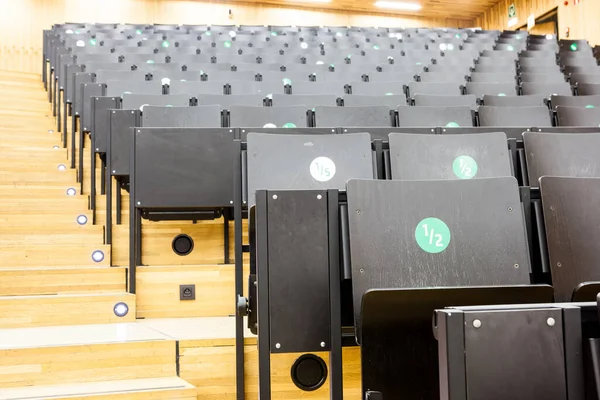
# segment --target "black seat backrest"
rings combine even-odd
[[[555,96],[554,95],[550,97],[550,103],[553,109],[558,106],[579,107],[589,108],[593,108],[600,107],[600,95],[580,96],[563,96],[559,95]]]
[[[191,96],[185,94],[175,95],[157,95],[135,94],[124,93],[122,97],[122,104],[121,108],[130,110],[135,109],[139,109],[145,106],[151,105],[156,106],[189,106],[190,104]]]
[[[159,81],[111,81],[106,82],[106,96],[121,96],[126,93],[144,94],[161,95],[163,94],[163,84]]]
[[[276,135],[265,133],[254,133],[250,132],[247,139],[248,163],[248,191],[249,207],[255,203],[255,191],[259,189],[343,189],[348,179],[352,178],[373,179],[374,174],[370,135],[366,133],[359,133],[340,135]]]
[[[467,82],[466,87],[466,93],[475,95],[478,97],[483,97],[484,95],[501,96],[514,96],[518,95],[516,83],[512,82],[500,83],[474,82]]]
[[[285,128],[308,127],[307,106],[271,107],[256,107],[233,105],[230,108],[230,121],[229,125],[232,127],[275,128]]]
[[[447,95],[462,95],[461,83],[443,82],[444,83],[430,82],[410,82],[407,86],[408,88],[407,97],[412,97],[417,94]]]
[[[580,96],[599,95],[600,95],[600,84],[582,83],[577,86],[578,93]]]
[[[222,109],[227,109],[233,105],[238,105],[260,107],[264,105],[264,96],[260,94],[232,95],[227,95],[219,94],[215,95],[211,94],[205,94],[197,97],[197,105],[220,105]]]
[[[394,109],[400,106],[404,106],[408,105],[404,94],[394,95],[373,96],[367,95],[361,95],[353,94],[344,96],[344,106],[351,107],[374,106],[383,106],[391,108],[389,109]]]
[[[552,121],[550,113],[547,107],[543,106],[533,107],[507,107],[481,106],[478,111],[479,115],[479,122],[480,126],[517,127],[552,127]]]
[[[584,133],[580,134],[574,133],[562,134],[564,133],[526,132],[523,135],[529,182],[530,186],[537,187],[539,178],[543,176],[586,177],[600,177],[600,163],[598,156],[600,149],[600,134],[592,133]]]
[[[285,106],[290,106],[305,105],[309,108],[313,108],[317,106],[336,106],[338,97],[335,95],[322,94],[308,95],[295,95],[273,94],[272,99],[272,104],[274,107]]]
[[[399,126],[404,127],[473,127],[473,117],[471,108],[466,106],[448,107],[443,107],[423,106],[421,107],[400,107],[397,109]]]
[[[349,229],[354,308],[357,329],[360,329],[361,302],[364,294],[370,289],[510,285],[530,284],[529,261],[522,209],[517,180],[511,177],[481,179],[420,181],[402,180],[367,180],[351,179],[347,186]],[[495,227],[488,230],[480,221],[485,221]]]
[[[234,158],[238,153],[231,130],[220,128],[216,129],[180,128],[166,127],[168,128],[135,128],[134,167],[132,183],[132,194],[136,204],[140,204],[147,208],[173,209],[177,208],[230,207],[233,200],[234,172],[232,167]]]
[[[558,126],[569,126],[573,127],[577,126],[588,127],[600,127],[600,108],[575,107],[563,106],[557,106],[556,109],[558,122]]]
[[[375,96],[396,95],[400,95],[404,93],[405,82],[353,82],[350,84],[351,88],[351,93],[354,95],[366,95]]]
[[[485,83],[506,83],[515,84],[515,73],[472,73],[470,77],[470,82]]]
[[[98,83],[104,83],[115,80],[120,81],[145,81],[147,77],[146,73],[142,71],[131,71],[109,70],[100,70],[95,73],[96,74],[95,81]]]
[[[144,107],[142,113],[142,126],[147,127],[158,127],[201,128],[222,127],[221,106],[217,105],[207,105],[191,107],[170,107],[150,105]]]
[[[273,94],[285,94],[285,85],[281,82],[269,82],[247,81],[234,81],[230,83],[230,88],[231,94],[241,95],[244,94],[260,94],[266,96]]]
[[[315,127],[392,127],[393,123],[392,118],[390,113],[391,109],[386,106],[372,106],[352,107],[318,106],[314,108]]]
[[[478,107],[476,95],[469,95],[447,96],[436,95],[416,94],[413,98],[415,106],[437,106],[448,107],[465,106],[469,107],[474,110]]]
[[[389,138],[391,173],[392,179],[415,180],[440,179],[460,179],[483,178],[512,176],[506,133],[493,133],[426,135],[407,133],[390,133]]]
[[[187,94],[196,97],[200,97],[200,95],[208,94],[215,95],[221,95],[225,94],[225,84],[221,82],[195,81],[171,81],[169,84],[168,94]]]
[[[549,97],[552,95],[572,95],[572,90],[570,84],[566,82],[541,83],[535,82],[524,82],[521,84],[522,90],[522,94],[527,95],[540,94]]]
[[[598,73],[593,74],[591,73],[573,73],[571,74],[570,75],[570,80],[572,84],[600,84],[600,74]]]
[[[505,96],[487,95],[483,95],[483,105],[489,106],[512,107],[544,106],[546,105],[544,96],[540,95],[512,96]]]
[[[545,176],[540,179],[540,185],[550,269],[552,278],[552,285],[555,291],[555,301],[560,302],[575,301],[572,297],[575,288],[585,282],[600,282],[600,269],[597,264],[598,246],[600,239],[600,222],[597,211],[600,206],[600,178],[582,178]],[[595,301],[596,290],[591,298],[578,299],[577,301]]]

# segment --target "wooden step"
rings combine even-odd
[[[51,398],[55,400],[92,399],[119,400],[169,400],[173,399],[196,400],[196,388],[179,377],[166,377],[164,378],[150,378],[142,379],[109,381],[75,384],[69,384],[46,386],[23,387],[3,389],[0,395],[0,400],[38,400]]]
[[[108,293],[106,294],[75,294],[53,295],[19,296],[6,296],[0,297],[0,328],[18,328],[40,326],[77,325],[94,324],[115,323],[135,321],[135,295],[127,293]],[[127,314],[121,317],[117,316],[114,310],[118,303],[125,303],[129,309]]]
[[[0,296],[21,296],[44,295],[95,293],[126,293],[127,271],[125,267],[91,267],[79,268],[52,268],[8,269],[0,269]]]
[[[169,377],[176,376],[176,341],[154,330],[134,323],[121,323],[118,324],[84,325],[14,329],[0,329],[0,388],[78,383]]]
[[[63,210],[63,212],[57,212],[60,210],[54,210],[54,212],[45,212],[38,210],[30,210],[32,211],[19,213],[5,214],[0,210],[0,224],[3,228],[8,230],[14,227],[34,227],[44,223],[47,226],[71,226],[76,225],[78,216],[85,215],[88,222],[92,221],[92,212],[88,210]]]
[[[104,245],[64,245],[18,245],[0,246],[0,269],[15,269],[10,266],[15,266],[23,268],[30,267],[38,267],[42,266],[49,267],[88,266],[109,266],[110,254],[110,246]],[[92,255],[97,252],[102,252],[104,257],[101,261],[93,261]]]

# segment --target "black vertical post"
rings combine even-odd
[[[77,117],[76,114],[73,118],[73,126],[71,134],[71,147],[70,151],[71,159],[71,168],[74,169],[75,167],[76,144],[76,132],[78,132],[77,125]],[[81,177],[77,176],[77,183]]]
[[[80,132],[79,137],[79,147],[78,152],[79,156],[78,161],[78,175],[80,178],[80,189],[81,187],[80,193],[83,193],[84,189],[83,163],[84,149],[85,135],[85,131],[84,133],[83,128]]]
[[[108,168],[106,160],[108,156],[108,149],[106,153],[102,156],[101,157],[101,193],[103,196],[106,192],[106,184],[105,175],[108,173],[110,176],[111,170]]]
[[[137,246],[136,235],[140,234],[136,230],[137,226],[138,212],[139,212],[135,202],[135,181],[134,177],[135,173],[135,163],[133,159],[135,150],[136,132],[138,131],[134,129],[131,146],[130,155],[130,202],[129,225],[130,234],[129,236],[130,240],[129,242],[130,246],[129,251],[129,292],[135,295],[136,289]]]
[[[268,193],[264,190],[260,190],[256,192],[255,220],[256,222],[256,253],[257,275],[258,333],[259,379],[259,399],[264,400],[271,400],[270,353],[270,315],[269,311],[270,305],[269,299],[268,258]]]
[[[340,238],[339,217],[339,194],[337,190],[329,190],[327,194],[328,204],[328,225],[329,265],[330,321],[330,400],[343,400],[343,378],[342,345],[341,310]]]
[[[464,358],[465,351],[464,346],[464,315],[462,311],[458,310],[439,310],[435,312],[437,325],[433,330],[438,341],[439,384],[440,390],[440,400],[467,400],[466,381],[466,372]]]
[[[53,117],[56,117],[57,113],[56,111],[57,101],[58,83],[58,79],[55,75],[54,84],[53,103],[52,102]]]
[[[230,248],[229,250],[230,242],[230,237],[229,239],[230,231],[229,227],[230,217],[230,210],[232,210],[228,208],[223,210],[223,223],[224,223],[223,227],[224,231],[223,230],[224,238],[224,264],[230,264]]]
[[[57,115],[57,132],[61,132],[61,97],[65,97],[64,96],[64,92],[65,91],[59,90],[58,95]],[[63,95],[63,96],[61,96],[61,92]]]
[[[109,171],[103,177],[104,186],[106,187],[106,215],[105,219],[106,229],[106,244],[112,244],[112,183],[111,164],[109,154],[110,156],[111,140],[111,134],[110,129],[107,136],[107,152],[105,155],[105,159],[106,167]],[[110,112],[114,115],[114,110]]]
[[[121,184],[122,180],[119,178],[117,179],[116,194],[116,223],[117,225],[121,225],[122,221],[122,191]]]
[[[50,104],[52,100],[52,90],[53,74],[53,70],[50,64],[50,69],[49,80],[50,84],[48,86],[48,100]]]
[[[242,145],[240,140],[236,140],[238,149],[233,165],[234,171],[234,241],[235,247],[234,251],[235,263],[235,294],[234,299],[236,303],[236,311],[238,298],[243,297],[243,285],[244,281],[243,276],[243,240],[242,200],[242,157]],[[240,312],[236,312],[236,400],[245,400],[244,357],[244,319]]]
[[[65,103],[65,107],[63,115],[63,127],[61,137],[64,145],[64,143],[66,143],[67,127],[68,112],[67,111],[70,107],[71,109],[71,104],[69,103]]]

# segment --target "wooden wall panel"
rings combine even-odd
[[[42,30],[50,28],[52,24],[66,22],[129,22],[133,23],[228,24],[316,25],[396,26],[405,27],[471,27],[474,21],[468,17],[462,19],[448,18],[438,15],[431,18],[386,14],[359,13],[348,11],[313,9],[296,9],[284,6],[237,3],[224,3],[219,1],[153,0],[0,0],[0,6],[3,11],[0,15],[0,69],[41,73],[41,60]],[[229,9],[234,11],[231,19],[228,13]]]
[[[573,4],[573,0],[570,0],[566,7],[561,0],[559,7],[559,33],[563,38],[567,28],[570,28],[570,39],[587,39],[593,45],[600,45],[600,24],[598,24],[598,17],[600,14],[600,0],[582,0],[576,5]]]
[[[527,19],[532,13],[537,18],[557,7],[559,0],[502,0],[495,6],[490,9],[482,16],[476,20],[476,25],[485,29],[498,29],[502,30],[515,29],[527,24]],[[509,5],[514,3],[517,10],[517,16],[518,22],[514,27],[508,28],[508,9]]]

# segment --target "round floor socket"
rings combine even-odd
[[[304,391],[313,391],[318,389],[323,386],[327,379],[328,370],[325,361],[321,358],[312,354],[304,354],[295,361],[291,368],[291,378],[295,385],[300,389]]]
[[[175,253],[180,256],[185,256],[189,254],[193,251],[194,246],[194,242],[192,238],[188,235],[184,234],[180,234],[173,239],[172,244],[172,248]]]

